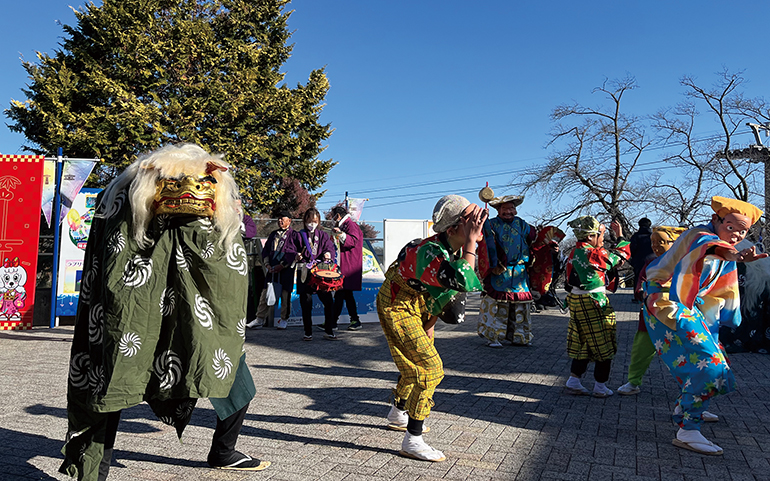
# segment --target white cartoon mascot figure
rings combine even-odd
[[[19,258],[15,257],[12,262],[8,257],[3,261],[2,270],[0,276],[0,282],[3,286],[2,301],[0,308],[0,312],[9,320],[20,320],[21,316],[20,309],[25,306],[26,294],[25,286],[27,279],[27,273],[24,267],[20,265]]]

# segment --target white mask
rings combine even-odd
[[[306,226],[307,230],[313,233],[318,226],[318,223],[307,223]]]

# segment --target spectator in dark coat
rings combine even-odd
[[[286,329],[291,309],[291,295],[294,285],[295,272],[294,261],[297,254],[296,247],[297,243],[296,238],[297,233],[291,227],[291,216],[287,210],[281,210],[278,214],[278,228],[269,235],[262,252],[262,259],[266,272],[266,283],[277,282],[281,284],[281,320],[275,325],[279,329]],[[259,328],[274,317],[274,306],[267,306],[267,288],[262,293],[256,319],[246,325],[247,327]]]
[[[340,250],[339,255],[339,265],[341,272],[344,276],[343,287],[336,292],[334,298],[334,327],[335,329],[345,303],[351,320],[347,330],[359,330],[362,326],[357,311],[356,301],[353,292],[362,290],[363,246],[363,233],[357,224],[350,216],[346,208],[342,206],[337,206],[332,209],[332,218],[336,226],[333,230],[335,236],[338,241]]]
[[[631,236],[630,243],[631,257],[630,261],[634,274],[634,286],[637,285],[640,273],[647,262],[655,256],[652,250],[651,242],[652,228],[652,223],[649,218],[644,217],[638,221],[639,230]],[[634,297],[634,301],[639,302],[642,300],[635,290]]]

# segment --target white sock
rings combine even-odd
[[[580,378],[570,375],[570,376],[566,384],[566,386],[570,388],[577,389],[581,387],[582,385],[580,379]]]

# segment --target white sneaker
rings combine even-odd
[[[399,409],[394,405],[392,405],[390,411],[387,416],[388,426],[389,429],[400,431],[405,431],[407,427],[408,419],[408,413],[405,409],[403,411]]]
[[[632,382],[628,382],[617,389],[617,392],[622,395],[635,395],[640,393],[640,386],[630,383]]]
[[[260,329],[263,327],[264,323],[263,319],[256,318],[255,319],[247,323],[246,326],[247,328],[256,329]]]
[[[490,342],[486,345],[489,347],[494,348],[502,348],[503,346],[499,341],[493,341],[495,342]]]
[[[402,442],[400,454],[404,456],[420,460],[435,462],[440,462],[446,460],[445,456],[442,452],[431,447],[425,443],[422,436],[414,436],[407,432]]]
[[[720,420],[719,419],[718,415],[711,413],[707,411],[703,411],[702,414],[702,420],[705,422],[717,422]]]
[[[723,451],[722,448],[708,440],[697,430],[685,430],[680,428],[675,439],[671,441],[675,446],[690,450],[701,454],[712,455],[722,455]]]
[[[282,319],[276,323],[276,328],[280,330],[284,330],[286,329],[288,324],[288,320],[284,320]]]

